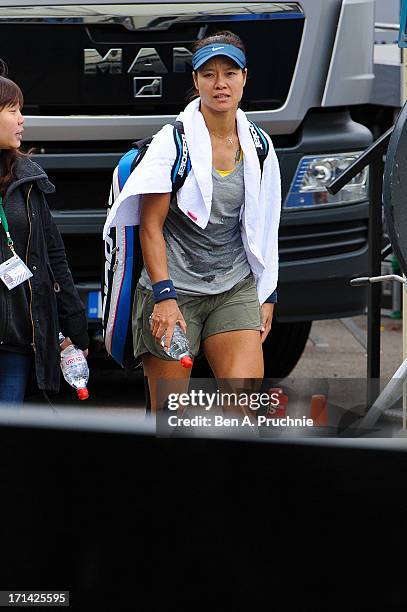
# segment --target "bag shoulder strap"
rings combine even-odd
[[[148,146],[152,139],[150,136],[149,138],[133,143],[133,148],[128,151],[125,155],[123,155],[119,161],[118,168],[119,189],[121,191],[125,183],[133,170],[140,162],[147,150]]]
[[[262,130],[253,122],[249,120],[249,129],[255,146],[259,161],[261,173],[263,172],[263,166],[269,152],[270,147],[267,139]]]
[[[176,154],[176,158],[171,173],[171,178],[173,187],[172,192],[173,197],[183,185],[191,169],[191,163],[186,139],[184,131],[184,127],[182,121],[176,121],[174,124],[173,135],[177,153]]]
[[[184,131],[183,123],[180,121],[175,121],[173,128],[173,135],[176,148],[176,155],[171,174],[171,179],[173,187],[172,192],[173,197],[183,185],[188,174],[191,168],[191,163]],[[142,160],[151,142],[153,137],[149,137],[133,143],[133,148],[126,153],[119,161],[119,188],[122,189],[130,174]]]

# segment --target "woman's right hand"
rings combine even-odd
[[[65,337],[62,343],[59,344],[59,347],[61,352],[70,345],[73,343],[69,337]]]
[[[70,338],[69,337],[65,337],[64,340],[59,346],[61,352],[70,345],[73,344]],[[82,351],[86,359],[88,356],[88,349],[82,350]]]
[[[162,336],[165,334],[165,344],[164,349],[168,351],[171,341],[176,323],[178,323],[183,332],[186,333],[186,323],[175,299],[168,299],[155,304],[151,319],[151,331],[157,343],[160,344]]]

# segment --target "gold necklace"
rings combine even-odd
[[[232,137],[231,136],[227,137],[223,136],[220,136],[210,131],[210,133],[211,135],[216,137],[220,139],[221,140],[226,141],[227,144],[233,145],[234,142]]]

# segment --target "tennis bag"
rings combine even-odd
[[[104,242],[104,262],[102,283],[103,289],[102,321],[105,347],[109,355],[124,368],[130,368],[136,365],[133,349],[132,328],[132,310],[135,291],[143,266],[143,261],[138,226],[112,227]],[[153,137],[149,137],[133,143],[133,148],[122,157],[114,170],[108,203],[108,213],[130,175],[141,162]],[[176,121],[173,127],[174,140],[176,147],[176,156],[171,173],[172,187],[172,198],[182,186],[191,168],[191,164],[182,122]],[[254,123],[250,122],[250,131],[257,150],[261,171],[269,149],[268,142],[262,132]]]

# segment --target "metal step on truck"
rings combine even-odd
[[[368,193],[367,169],[335,196],[329,196],[324,186],[345,169],[373,139],[370,130],[352,117],[354,110],[363,115],[363,107],[369,104],[374,77],[373,62],[374,0],[300,0],[296,2],[207,2],[175,3],[43,1],[37,2],[11,0],[0,5],[0,55],[8,64],[10,77],[20,84],[25,95],[25,148],[35,147],[34,158],[45,168],[58,190],[49,202],[63,237],[73,273],[87,307],[91,333],[101,334],[101,293],[102,231],[113,168],[132,141],[154,133],[175,117],[185,104],[185,93],[191,85],[191,45],[196,39],[226,28],[241,36],[247,47],[249,77],[241,107],[271,135],[281,164],[283,194],[280,245],[279,300],[272,332],[264,347],[266,376],[285,376],[292,370],[304,349],[313,320],[351,316],[363,312],[366,302],[365,288],[350,288],[349,279],[367,273]]]

